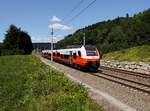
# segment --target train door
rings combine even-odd
[[[72,51],[70,51],[70,64],[72,64]]]

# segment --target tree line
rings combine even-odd
[[[4,34],[4,38],[3,43],[0,43],[0,55],[8,55],[23,54],[31,54],[32,50],[33,50],[33,46],[32,43],[31,38],[27,32],[21,30],[21,28],[18,28],[14,25],[10,25],[9,29],[7,30],[5,36]]]
[[[76,32],[65,37],[64,39],[57,42],[56,47],[58,49],[64,47],[68,45],[77,44],[82,44],[83,40],[83,35],[85,32],[86,38],[86,44],[88,44],[95,45],[103,54],[106,53],[123,49],[135,46],[146,44],[150,44],[150,9],[149,9],[145,11],[134,15],[133,17],[129,17],[129,14],[126,14],[126,17],[118,17],[113,20],[109,20],[100,22],[86,27],[82,29],[77,30]]]

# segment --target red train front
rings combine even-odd
[[[53,50],[54,51],[48,50],[43,50],[42,52],[42,56],[48,58],[52,58],[49,56],[53,55],[53,60],[58,61],[63,63],[68,64],[75,67],[82,69],[90,70],[91,71],[95,71],[99,68],[100,64],[100,56],[99,52],[97,48],[91,45],[87,45],[83,46],[79,45],[72,45],[74,46],[70,46],[65,49]]]

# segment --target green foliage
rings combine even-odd
[[[75,44],[82,44],[83,40],[83,34],[85,31],[86,35],[86,44],[90,44],[95,45],[100,49],[101,53],[105,54],[106,53],[123,49],[140,45],[149,44],[150,44],[150,8],[142,13],[137,14],[132,17],[129,17],[129,14],[126,14],[126,17],[119,17],[113,20],[110,20],[97,23],[89,26],[82,29],[80,29],[73,34],[65,37],[64,39],[60,41],[56,44],[56,48],[60,48],[64,47],[68,45]]]
[[[5,38],[3,44],[2,54],[4,55],[8,55],[21,54],[30,54],[32,52],[33,48],[31,40],[29,35],[25,32],[13,25],[10,25],[9,29],[6,31]]]
[[[81,85],[73,83],[66,78],[63,73],[61,73],[49,67],[42,63],[41,63],[39,59],[32,55],[24,55],[20,56],[19,55],[15,56],[1,56],[0,59],[0,111],[34,111],[87,111],[102,111],[102,108],[99,106],[92,100],[88,98],[87,90]]]
[[[1,57],[2,49],[2,43],[0,43],[0,55]]]
[[[144,46],[139,46],[123,50],[109,53],[103,55],[103,59],[106,60],[112,60],[127,61],[139,61],[150,62],[150,45],[142,45]]]

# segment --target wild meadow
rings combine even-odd
[[[81,85],[72,82],[65,77],[63,73],[57,71],[42,63],[38,58],[33,55],[15,55],[13,56],[1,56],[0,59],[0,111],[103,111],[102,107],[101,107],[88,97],[88,93],[86,88],[85,88]]]

